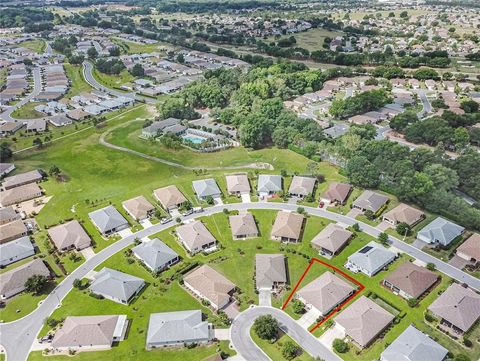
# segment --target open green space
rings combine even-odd
[[[33,39],[35,40],[30,40],[22,42],[18,44],[19,47],[23,47],[27,49],[31,50],[39,54],[44,52],[46,45],[45,41],[42,39]]]
[[[37,105],[46,104],[45,102],[36,102],[30,101],[25,104],[19,108],[15,110],[12,114],[12,117],[18,119],[32,119],[41,118],[45,116],[46,115],[40,112],[39,112],[34,109]]]
[[[69,99],[84,92],[88,92],[92,89],[90,85],[84,80],[82,69],[83,69],[82,65],[74,65],[66,63],[65,62],[64,66],[66,74],[69,79],[71,83],[70,87],[65,97]]]
[[[111,38],[113,43],[117,44],[123,51],[124,53],[129,54],[136,54],[147,53],[158,52],[163,53],[162,49],[166,47],[171,47],[171,45],[162,43],[150,44],[142,44],[114,37]]]
[[[287,360],[282,354],[282,347],[285,342],[290,341],[294,341],[287,335],[283,333],[280,336],[276,341],[272,343],[268,341],[259,338],[253,330],[251,330],[250,334],[253,340],[271,359],[276,361]],[[303,351],[293,359],[296,361],[313,361],[316,360],[307,353]]]
[[[101,72],[96,69],[93,70],[93,75],[98,82],[107,87],[119,90],[121,86],[131,82],[135,79],[125,68],[119,75],[113,75],[106,74]]]
[[[330,31],[326,29],[320,28],[314,28],[307,31],[286,35],[282,37],[287,38],[293,35],[297,41],[294,47],[300,47],[306,49],[310,51],[320,50],[324,49],[322,46],[326,37],[334,38],[338,36],[342,36],[344,33],[337,31]],[[267,40],[268,42],[273,41],[279,41],[273,37],[269,37]]]

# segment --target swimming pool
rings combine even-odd
[[[203,142],[205,139],[205,138],[197,136],[190,134],[186,135],[185,134],[182,138],[195,144],[199,144]]]

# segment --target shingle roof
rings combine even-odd
[[[36,275],[50,276],[50,272],[41,259],[36,259],[29,262],[4,273],[0,275],[0,294],[3,295],[8,294],[13,291],[19,288],[23,288],[25,283],[31,276]]]
[[[436,219],[427,225],[422,229],[418,232],[417,237],[419,236],[424,237],[433,241],[439,241],[441,244],[446,245],[450,244],[456,237],[462,234],[465,228],[447,220],[441,217],[437,217]]]
[[[176,186],[172,185],[154,190],[154,194],[157,199],[162,205],[166,209],[174,207],[187,201],[184,195],[180,192]]]
[[[59,250],[72,247],[73,246],[78,249],[82,249],[90,246],[91,242],[90,238],[78,221],[74,220],[57,226],[49,229],[48,233],[55,245]]]
[[[353,201],[353,205],[355,205],[363,209],[371,210],[374,213],[378,211],[384,204],[388,202],[389,198],[388,197],[372,191],[366,189],[359,197]]]
[[[393,220],[398,223],[405,223],[409,225],[413,225],[422,219],[425,214],[421,211],[405,204],[401,203],[396,207],[384,214],[383,217],[388,219]]]
[[[312,193],[314,189],[316,181],[316,179],[311,177],[295,176],[294,176],[289,187],[289,193],[292,194],[297,194],[306,196]]]
[[[203,246],[216,241],[214,236],[210,232],[201,221],[193,221],[193,222],[177,227],[176,232],[181,239],[186,245],[190,249],[192,249]]]
[[[278,192],[282,190],[282,177],[279,175],[268,175],[262,174],[258,176],[258,183],[257,188],[258,192]]]
[[[122,205],[127,211],[132,216],[136,219],[142,219],[147,217],[149,213],[155,209],[153,205],[143,196],[140,196],[133,198],[126,201],[122,202]]]
[[[396,256],[395,253],[388,250],[384,247],[380,245],[373,241],[371,241],[364,247],[360,250],[353,254],[348,257],[348,261],[360,268],[364,269],[372,273],[376,270],[393,261]]]
[[[20,214],[16,213],[14,209],[10,206],[8,206],[10,207],[0,208],[0,225],[10,221],[12,220],[19,219],[21,218]]]
[[[352,188],[351,184],[344,183],[332,182],[329,186],[327,190],[322,194],[321,198],[327,199],[332,202],[337,202],[344,203],[350,192]]]
[[[257,289],[266,288],[271,289],[274,283],[286,283],[287,281],[285,258],[283,254],[256,254],[255,262],[256,262],[255,268],[256,274],[255,272],[256,285]]]
[[[234,175],[228,175],[226,176],[226,180],[227,188],[228,192],[250,192],[250,186],[248,178],[246,174],[238,174]]]
[[[21,173],[8,177],[4,179],[2,184],[5,189],[15,187],[19,184],[23,184],[36,182],[42,179],[42,174],[37,170],[32,170],[32,171]]]
[[[127,302],[139,289],[143,288],[145,283],[143,279],[118,271],[105,267],[95,275],[92,283],[89,288],[93,293],[111,297]]]
[[[0,243],[3,243],[4,240],[11,239],[14,237],[18,237],[27,232],[27,228],[22,220],[17,220],[0,226]]]
[[[162,267],[169,262],[178,257],[178,254],[159,239],[156,238],[149,241],[141,243],[133,248],[132,247],[132,251],[147,265],[152,269],[156,270]]]
[[[23,254],[28,253],[34,254],[34,249],[33,245],[28,236],[25,236],[1,245],[0,246],[0,264],[6,264],[5,262],[11,259],[14,259]]]
[[[41,195],[42,191],[40,187],[35,183],[25,184],[26,185],[19,186],[0,192],[0,203],[2,206],[6,206],[32,199],[40,195]]]
[[[312,239],[311,244],[319,248],[323,248],[333,253],[335,253],[345,245],[352,236],[352,232],[346,230],[340,226],[334,223],[330,223]]]
[[[304,219],[303,215],[293,212],[279,211],[276,218],[271,232],[272,236],[277,237],[283,237],[295,239],[299,239],[301,232]]]
[[[460,252],[474,259],[478,262],[480,261],[480,234],[478,233],[474,233],[464,242],[456,249],[456,253]]]
[[[258,229],[253,216],[251,213],[244,213],[246,214],[233,215],[229,217],[230,226],[233,236],[240,236],[247,235],[258,234]]]
[[[417,298],[427,291],[438,279],[439,276],[432,272],[422,267],[416,265],[408,261],[401,265],[394,271],[385,277],[385,281],[386,281],[403,291],[412,297]]]
[[[103,233],[107,232],[111,230],[128,224],[128,223],[125,219],[112,205],[106,207],[89,213],[89,216],[92,221],[100,230]]]
[[[193,187],[197,196],[201,197],[214,196],[215,196],[222,193],[221,192],[215,180],[211,178],[207,179],[201,180],[196,180],[192,182]]]

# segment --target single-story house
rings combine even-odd
[[[379,213],[383,208],[389,201],[389,198],[386,196],[369,190],[365,190],[358,198],[353,201],[352,206],[354,208],[360,209],[363,213],[368,210],[371,211],[375,214]]]
[[[420,230],[417,234],[417,238],[420,240],[430,244],[435,243],[446,247],[453,241],[464,233],[465,228],[441,217],[437,217],[437,218]]]
[[[266,197],[280,192],[283,190],[282,183],[282,177],[279,175],[268,175],[262,174],[258,176],[257,190],[259,197]]]
[[[129,227],[127,220],[111,205],[95,211],[89,213],[89,217],[93,223],[101,233],[105,236],[118,232]]]
[[[195,254],[199,252],[204,251],[215,248],[216,244],[216,239],[210,232],[202,222],[197,220],[178,227],[176,229],[176,233],[179,239],[190,254]]]
[[[385,277],[383,281],[383,285],[402,297],[406,299],[419,298],[430,289],[436,283],[439,278],[439,276],[423,267],[418,266],[411,262],[407,261],[401,265],[394,271]]]
[[[316,183],[316,179],[312,177],[294,176],[291,182],[289,188],[289,192],[290,196],[299,198],[303,198],[313,193]]]
[[[246,174],[236,174],[234,175],[227,175],[226,178],[227,191],[228,193],[233,195],[248,194],[250,193],[250,186],[248,178]]]
[[[118,271],[105,267],[95,274],[92,282],[89,288],[92,293],[103,296],[105,298],[118,303],[127,304],[145,287],[145,282],[143,279]]]
[[[344,183],[332,182],[329,186],[327,190],[321,195],[320,200],[322,202],[330,204],[338,204],[343,205],[348,198],[353,188],[350,184]]]
[[[14,171],[15,169],[15,165],[12,163],[0,163],[0,177],[6,176],[8,174]]]
[[[214,198],[219,198],[223,195],[217,184],[215,180],[211,178],[208,179],[198,180],[193,181],[192,183],[195,193],[200,200],[203,200],[210,196]]]
[[[379,360],[381,361],[444,361],[449,351],[427,335],[417,329],[412,325],[411,325],[390,344],[382,353]]]
[[[122,206],[129,215],[133,218],[138,221],[144,220],[150,217],[154,213],[155,207],[143,196],[139,196],[134,198],[133,198],[126,201],[122,202]]]
[[[66,114],[66,116],[73,120],[78,121],[80,121],[90,116],[91,115],[80,108],[79,108],[68,111]]]
[[[400,223],[405,223],[412,227],[419,223],[425,218],[425,214],[422,211],[402,203],[397,206],[383,215],[383,221],[387,222],[393,226],[395,226]]]
[[[38,170],[33,170],[28,172],[22,173],[7,177],[3,180],[2,185],[3,189],[7,190],[24,185],[41,181],[43,177],[42,173]]]
[[[165,128],[171,127],[177,125],[179,125],[181,121],[180,119],[172,118],[168,118],[163,120],[153,122],[152,124],[142,129],[142,137],[147,138],[151,138],[155,137],[163,132]]]
[[[321,254],[332,256],[336,255],[347,245],[349,240],[353,237],[353,233],[334,223],[330,223],[312,239],[311,243],[313,247],[319,250]]]
[[[145,264],[151,271],[158,272],[163,270],[179,262],[180,258],[178,254],[163,242],[157,238],[156,238],[149,241],[140,243],[140,244],[132,248],[133,254]]]
[[[21,220],[17,220],[0,226],[0,244],[3,244],[18,238],[26,236],[28,234],[28,230],[23,221]]]
[[[450,287],[436,299],[428,308],[435,316],[441,318],[440,327],[446,331],[458,337],[469,331],[480,317],[480,296],[470,288],[454,283]]]
[[[160,347],[190,344],[200,344],[209,342],[211,339],[211,332],[209,323],[203,320],[202,312],[199,310],[190,310],[186,311],[167,312],[151,314],[148,325],[146,346],[147,350]]]
[[[322,316],[328,315],[332,310],[343,302],[355,292],[355,288],[351,285],[331,272],[327,271],[317,278],[300,289],[296,294],[296,298],[302,302],[308,310],[312,308],[317,310]]]
[[[125,337],[128,326],[127,315],[99,315],[97,316],[68,316],[65,320],[60,328],[56,331],[51,345],[54,350],[62,351],[66,351],[70,350],[79,351],[85,350],[86,351],[105,350],[110,349],[114,342],[122,341]]]
[[[9,206],[4,208],[0,208],[0,225],[2,225],[21,219],[21,215],[14,210],[13,207]]]
[[[396,259],[397,254],[387,249],[374,241],[372,241],[361,249],[348,257],[345,267],[354,273],[361,272],[370,277],[372,277]]]
[[[287,285],[287,277],[285,257],[283,254],[256,254],[255,259],[255,277],[257,290],[263,289],[276,290],[281,286]]]
[[[178,189],[174,184],[169,186],[157,189],[153,192],[155,197],[160,203],[165,210],[169,211],[177,208],[187,201],[185,197]]]
[[[34,247],[28,236],[24,236],[4,244],[0,244],[0,266],[3,267],[10,264],[34,255],[35,253]]]
[[[362,296],[358,299],[342,312],[335,318],[336,325],[349,337],[362,348],[366,347],[372,343],[380,333],[381,333],[391,324],[395,317],[369,298]]]
[[[480,233],[474,233],[464,242],[456,249],[456,255],[461,258],[473,263],[475,265],[480,263]]]
[[[258,237],[259,232],[254,218],[250,212],[241,214],[229,216],[229,221],[233,239],[237,240],[241,239],[252,238]]]
[[[61,224],[52,228],[48,229],[48,234],[55,246],[60,252],[65,251],[72,249],[80,250],[89,247],[91,244],[91,239],[83,228],[77,220],[73,220],[63,224]]]
[[[5,207],[16,204],[36,198],[37,198],[42,196],[42,189],[35,183],[31,183],[23,185],[0,192],[0,206]]]
[[[26,131],[29,132],[37,132],[35,133],[45,132],[47,129],[47,121],[44,119],[34,119],[27,122],[26,123]]]
[[[237,287],[224,276],[209,266],[207,265],[203,265],[184,276],[183,280],[185,287],[201,299],[207,300],[214,309],[218,310],[222,309],[231,302],[233,293]]]
[[[7,299],[14,296],[19,293],[23,292],[25,289],[25,282],[31,277],[35,275],[41,275],[46,277],[50,277],[50,272],[49,270],[41,259],[36,259],[29,262],[4,273],[0,274],[0,299]]]
[[[300,240],[304,222],[304,216],[298,213],[292,212],[283,211],[279,211],[277,215],[271,231],[271,238],[274,240],[284,242],[292,242],[296,243]]]
[[[57,127],[60,127],[72,124],[73,123],[72,119],[63,114],[57,114],[59,115],[52,116],[49,120],[51,124]]]

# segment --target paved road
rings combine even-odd
[[[301,346],[303,350],[314,358],[318,357],[326,361],[341,361],[341,358],[331,351],[325,346],[307,330],[300,325],[286,313],[276,308],[259,306],[250,308],[238,315],[233,322],[230,331],[231,340],[232,344],[239,354],[247,361],[270,361],[270,359],[255,343],[251,338],[250,333],[250,329],[255,319],[263,315],[271,315],[279,322],[280,328]]]
[[[41,304],[36,310],[19,320],[8,323],[0,324],[0,343],[5,348],[9,361],[23,361],[27,359],[31,347],[44,322],[60,304],[62,300],[72,288],[73,280],[77,278],[82,279],[88,273],[114,254],[133,243],[136,238],[143,238],[159,232],[174,224],[170,223],[165,225],[157,224],[117,241],[88,260],[63,280],[56,288]],[[456,268],[400,240],[390,236],[390,241],[394,247],[426,263],[434,263],[437,269],[460,282],[465,283],[480,292],[480,279],[475,278]],[[207,216],[222,212],[224,208],[241,211],[251,209],[284,210],[296,210],[297,206],[293,204],[281,203],[253,202],[255,203],[237,203],[214,206],[206,209],[203,213],[193,214],[183,219],[192,219],[199,216]],[[376,238],[381,232],[377,229],[349,217],[318,208],[304,207],[307,212],[311,214],[349,225],[359,223],[363,231]],[[249,351],[241,349],[241,342],[236,351],[243,355]]]
[[[419,97],[419,98],[422,103],[423,107],[422,111],[421,111],[417,113],[417,117],[420,119],[422,118],[432,111],[432,107],[426,95],[426,90],[422,89],[415,90]]]
[[[49,55],[53,55],[53,50],[51,46],[50,42],[46,41],[46,45],[44,53],[48,56]]]

